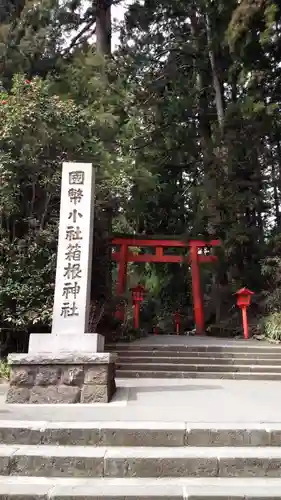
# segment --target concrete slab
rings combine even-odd
[[[113,401],[108,404],[70,405],[9,405],[5,403],[5,394],[8,386],[0,386],[0,420],[16,420],[54,422],[62,421],[69,422],[76,421],[80,422],[99,421],[148,421],[183,422],[200,424],[223,423],[269,423],[281,423],[281,403],[280,396],[281,382],[269,381],[252,381],[169,379],[117,379],[117,392]]]
[[[154,500],[160,500],[164,499],[175,500],[184,500],[184,492],[182,487],[177,485],[164,484],[162,485],[147,485],[143,483],[136,487],[135,485],[126,484],[122,486],[99,484],[93,489],[92,485],[73,487],[57,486],[51,493],[50,498],[56,500],[67,499],[65,500],[80,498],[83,500],[90,498],[94,500],[99,500],[103,499],[110,500],[129,500],[133,499]]]
[[[22,477],[0,477],[0,492],[1,498],[8,499],[18,498],[49,499],[86,499],[123,499],[167,499],[181,498],[186,500],[197,499],[223,500],[235,498],[235,500],[267,500],[271,498],[281,500],[281,479],[269,478],[248,478],[244,479],[236,478],[206,478],[202,479],[194,478],[190,479],[182,478],[160,478],[156,479],[146,478],[115,479],[93,478],[62,478]]]

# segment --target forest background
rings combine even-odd
[[[157,326],[166,333],[173,330],[173,312],[180,309],[186,330],[194,327],[190,270],[188,265],[157,264],[130,265],[128,271],[128,293],[122,298],[128,305],[128,319],[123,326],[114,319],[116,270],[111,261],[111,234],[140,234],[186,240],[219,238],[222,242],[216,266],[201,266],[207,327],[210,333],[235,336],[240,333],[240,318],[233,295],[239,287],[246,286],[255,292],[250,322],[253,333],[266,336],[274,341],[281,339],[281,10],[278,0],[132,0],[128,6],[119,0],[2,0],[0,8],[0,319],[2,355],[11,349],[25,350],[29,332],[49,331],[52,315],[59,209],[61,165],[63,161],[90,161],[96,169],[97,181],[92,289],[91,329],[103,332],[109,338],[131,338]],[[148,291],[142,310],[142,332],[134,332],[131,326],[129,288],[141,281]],[[121,8],[124,16],[116,34],[112,13]]]

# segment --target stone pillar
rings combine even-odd
[[[9,361],[12,366],[10,385],[6,402],[15,403],[80,403],[100,401],[108,402],[115,391],[115,355],[104,353],[104,337],[95,333],[87,333],[89,317],[94,210],[95,183],[94,172],[92,164],[75,163],[63,163],[62,175],[60,217],[52,329],[51,334],[34,334],[30,336],[28,354],[13,354],[9,356]]]

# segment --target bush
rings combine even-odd
[[[10,377],[10,367],[6,361],[0,361],[0,380],[3,380],[8,381]]]
[[[276,341],[281,342],[281,313],[277,312],[274,312],[263,318],[262,323],[262,331],[266,337],[267,338],[272,341]]]
[[[281,260],[279,256],[280,254],[281,242],[280,235],[276,235],[271,241],[270,254],[262,263],[261,269],[266,285],[266,289],[262,295],[263,299],[261,303],[264,315],[263,315],[258,323],[258,331],[269,340],[275,342],[281,341]]]

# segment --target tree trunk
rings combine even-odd
[[[96,49],[97,53],[103,56],[111,56],[111,8],[109,0],[96,0],[97,5],[96,8]]]
[[[196,65],[198,84],[198,105],[199,127],[199,133],[202,151],[204,170],[204,189],[206,198],[205,204],[208,221],[207,233],[210,238],[217,238],[221,222],[221,215],[218,206],[218,197],[217,182],[220,169],[219,158],[215,155],[212,134],[212,125],[209,110],[209,98],[207,90],[212,84],[212,80],[210,80],[210,72],[199,64]],[[202,53],[204,53],[208,44],[207,32],[202,36],[206,24],[201,14],[201,22],[195,7],[191,16],[191,24],[194,41],[196,60],[202,61]],[[221,305],[221,282],[225,284],[226,276],[222,269],[217,269],[214,273],[212,283],[212,308],[217,322],[219,322],[222,308]],[[218,119],[223,125],[222,104],[219,103],[218,110]],[[221,99],[220,93],[217,100]]]
[[[279,129],[277,125],[275,123],[274,130],[274,138],[276,143],[278,164],[278,177],[276,174],[276,183],[278,187],[278,196],[280,199],[281,191],[281,146]]]
[[[208,49],[210,64],[212,72],[213,87],[215,94],[215,102],[219,127],[222,131],[224,123],[224,109],[223,86],[220,81],[219,74],[219,70],[217,62],[217,59],[213,45],[213,37],[211,23],[210,18],[208,13],[206,13],[206,28],[208,45]]]
[[[96,316],[101,309],[106,310],[105,305],[110,301],[112,293],[111,262],[112,215],[112,209],[107,206],[103,199],[97,199],[94,224],[94,239],[93,250],[92,271],[91,298],[96,308]],[[110,56],[111,52],[111,9],[109,0],[93,0],[96,7],[96,50],[99,55],[103,57]],[[101,73],[101,78],[104,76]]]
[[[276,173],[275,163],[275,159],[273,154],[271,152],[271,163],[272,183],[273,191],[274,207],[276,223],[276,225],[279,229],[281,223],[280,216],[279,198],[278,187],[278,181]]]

